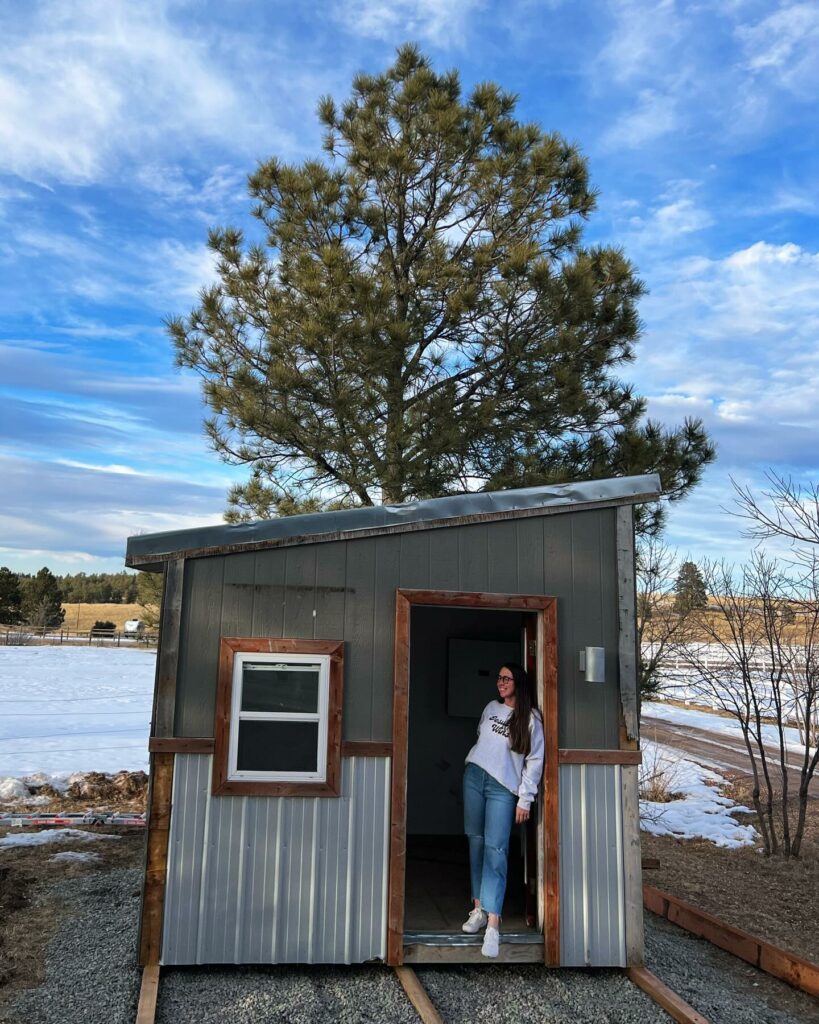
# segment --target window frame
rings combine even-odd
[[[340,796],[341,762],[341,722],[343,686],[344,641],[289,638],[250,638],[222,637],[220,643],[219,668],[217,684],[212,785],[212,795],[307,796],[336,797]],[[238,779],[230,767],[236,764],[239,720],[241,716],[237,712],[242,665],[256,655],[274,655],[276,660],[286,661],[289,655],[302,662],[318,658],[325,660],[327,676],[326,698],[322,699],[320,674],[318,762],[320,767],[323,755],[325,768],[323,779],[304,779],[302,773],[286,773],[303,777],[283,778],[283,773],[244,772]],[[268,720],[289,720],[272,714]],[[299,720],[317,720],[306,715]]]

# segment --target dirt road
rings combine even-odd
[[[644,715],[641,721],[641,732],[644,738],[681,751],[705,767],[729,769],[751,776],[750,761],[741,737],[688,725],[683,725]],[[789,786],[795,792],[799,784],[799,756],[795,753],[789,757]],[[819,798],[819,779],[815,776],[811,783],[810,794],[813,798]],[[778,752],[767,747],[771,766],[778,766]]]

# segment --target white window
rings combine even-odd
[[[328,708],[330,669],[330,657],[305,654],[263,654],[237,653],[234,659],[228,780],[252,781],[322,782],[326,780]]]

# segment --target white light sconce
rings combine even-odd
[[[592,682],[601,683],[605,682],[605,649],[602,647],[586,647],[579,652],[579,670],[585,674],[585,678],[587,682]]]

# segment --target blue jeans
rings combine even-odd
[[[469,762],[465,767],[463,781],[464,803],[464,828],[469,844],[471,891],[472,899],[480,899],[480,905],[486,912],[500,915],[502,908],[506,885],[509,840],[518,798],[477,765]]]

